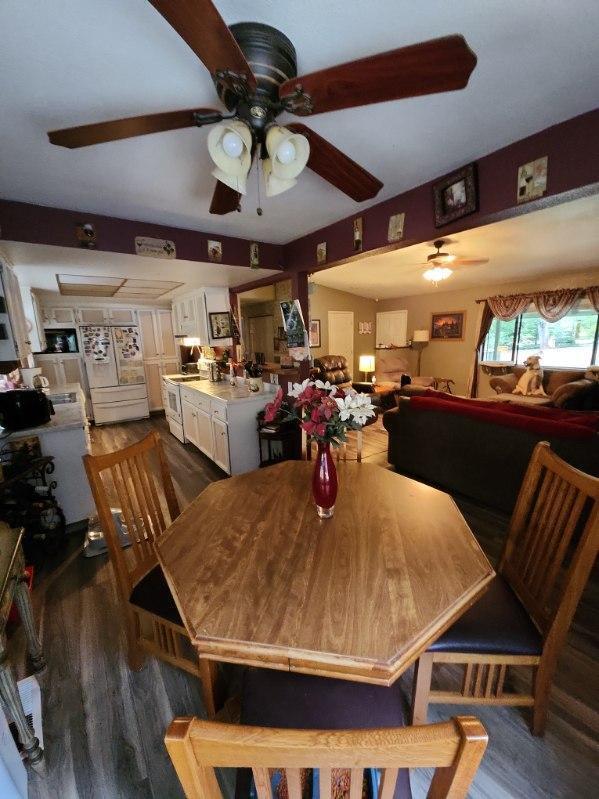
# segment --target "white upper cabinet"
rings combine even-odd
[[[75,326],[77,322],[75,309],[68,307],[50,307],[44,306],[41,310],[42,323],[45,328],[52,328],[71,327]]]
[[[213,287],[198,290],[189,295],[179,298],[173,302],[173,312],[175,320],[175,335],[195,338],[199,339],[201,345],[228,347],[232,346],[232,338],[213,338],[210,329],[210,313],[230,313],[229,292],[227,287]]]
[[[110,319],[108,309],[103,307],[80,307],[77,311],[77,320],[80,325],[99,325],[108,324]]]
[[[133,325],[137,324],[137,312],[133,309],[127,308],[113,307],[108,309],[109,315],[110,323],[114,325]]]

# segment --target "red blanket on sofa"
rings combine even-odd
[[[417,409],[442,411],[471,417],[483,421],[515,428],[525,429],[540,435],[556,437],[588,439],[599,431],[599,414],[561,410],[556,408],[538,407],[499,402],[468,399],[430,390],[424,394],[410,398],[411,405]]]

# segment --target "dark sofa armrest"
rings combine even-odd
[[[516,375],[512,373],[509,373],[503,376],[496,376],[491,378],[489,382],[492,389],[494,389],[497,394],[506,393],[512,393],[517,384],[517,380]]]

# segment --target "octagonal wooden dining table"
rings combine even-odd
[[[304,461],[289,461],[211,484],[180,515],[157,542],[158,557],[189,635],[200,655],[209,659],[389,685],[475,601],[495,574],[450,495],[370,463],[338,463],[339,490],[333,518],[318,519],[311,493],[312,464]]]

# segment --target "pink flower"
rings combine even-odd
[[[272,422],[276,416],[281,406],[283,398],[283,392],[282,388],[279,388],[276,395],[274,400],[265,406],[264,417],[265,422]]]

